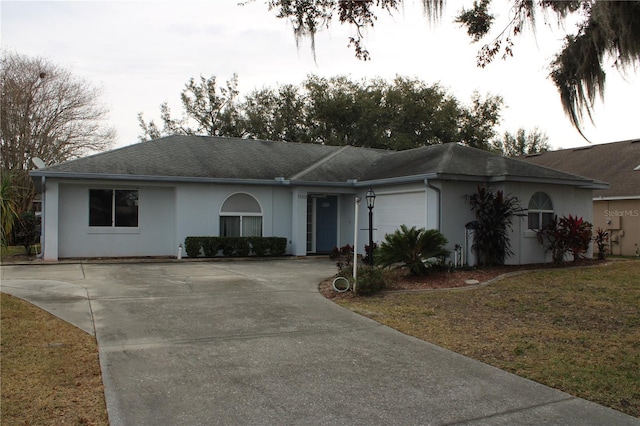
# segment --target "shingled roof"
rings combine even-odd
[[[505,180],[550,181],[590,187],[604,187],[601,182],[468,147],[456,143],[428,146],[400,152],[345,146],[333,146],[201,136],[170,136],[136,144],[51,166],[30,172],[34,177],[43,176],[90,179],[107,179],[184,180],[275,181],[281,180],[302,183],[341,184],[415,178],[468,179],[486,181]]]
[[[609,190],[594,190],[594,198],[618,197],[623,198],[640,198],[640,139],[594,145],[589,145],[577,148],[559,150],[526,156],[521,159],[532,164],[544,166],[590,178],[605,181],[611,185]]]
[[[176,135],[140,143],[51,166],[41,171],[68,174],[87,174],[131,176],[208,178],[264,180],[272,180],[278,177],[289,178],[305,170],[310,170],[324,159],[339,154],[355,165],[360,164],[357,160],[363,154],[354,148],[345,150],[343,147],[230,138]],[[334,180],[346,180],[352,171],[345,170],[341,173],[334,173]],[[366,149],[368,157],[377,157],[384,154]]]

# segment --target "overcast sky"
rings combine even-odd
[[[336,23],[316,36],[316,61],[312,55],[309,41],[303,41],[297,49],[290,24],[274,15],[261,0],[238,6],[238,0],[124,1],[9,1],[1,0],[1,48],[32,56],[44,57],[103,89],[103,101],[110,110],[110,123],[117,131],[116,147],[138,142],[137,113],[142,112],[147,120],[159,118],[159,105],[167,100],[177,116],[180,112],[179,96],[189,78],[215,75],[221,83],[238,73],[241,95],[263,87],[274,87],[278,84],[299,84],[310,74],[323,76],[350,75],[353,79],[379,77],[390,79],[397,75],[419,78],[428,84],[439,83],[463,103],[468,103],[473,91],[503,96],[505,102],[501,131],[538,128],[546,133],[553,148],[568,148],[588,144],[569,123],[562,110],[556,90],[548,77],[548,64],[562,45],[564,34],[555,24],[540,25],[535,38],[530,31],[516,41],[514,57],[504,61],[498,59],[484,69],[476,68],[476,53],[480,46],[471,44],[464,31],[451,22],[462,1],[449,1],[445,16],[438,26],[430,26],[423,15],[420,1],[407,0],[403,9],[392,18],[383,15],[364,41],[373,58],[367,62],[358,61],[346,46],[351,30]],[[640,79],[633,69],[623,77],[612,67],[608,72],[605,102],[596,106],[595,126],[585,125],[585,134],[594,144],[640,138],[638,103],[640,96]],[[508,8],[496,9],[499,19],[505,19]]]

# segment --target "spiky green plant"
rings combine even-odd
[[[415,227],[409,228],[405,225],[401,225],[400,229],[391,234],[387,234],[377,250],[374,259],[377,264],[384,267],[389,267],[398,264],[402,267],[406,267],[412,275],[424,275],[433,267],[433,259],[449,256],[450,252],[444,248],[448,241],[438,230],[426,230],[423,228],[418,229]]]
[[[4,246],[8,245],[13,227],[19,214],[19,205],[20,189],[14,184],[13,172],[3,171],[0,181],[0,193],[1,237],[1,244]]]

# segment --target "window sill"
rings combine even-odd
[[[527,238],[537,238],[537,231],[529,229],[528,229],[524,231],[524,237]]]
[[[140,228],[138,227],[89,227],[86,234],[140,234]]]

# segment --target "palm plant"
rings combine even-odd
[[[434,259],[448,256],[450,252],[444,248],[448,241],[438,230],[426,230],[423,228],[417,229],[415,226],[409,229],[406,225],[401,225],[400,229],[391,234],[387,234],[384,240],[380,245],[376,252],[375,260],[380,266],[387,267],[398,264],[402,267],[406,267],[412,275],[425,275],[434,264]]]
[[[12,172],[7,172],[3,171],[0,181],[0,205],[1,227],[1,242],[3,246],[8,245],[10,240],[13,227],[19,214],[19,201],[20,195],[19,188],[14,183],[14,176]]]

